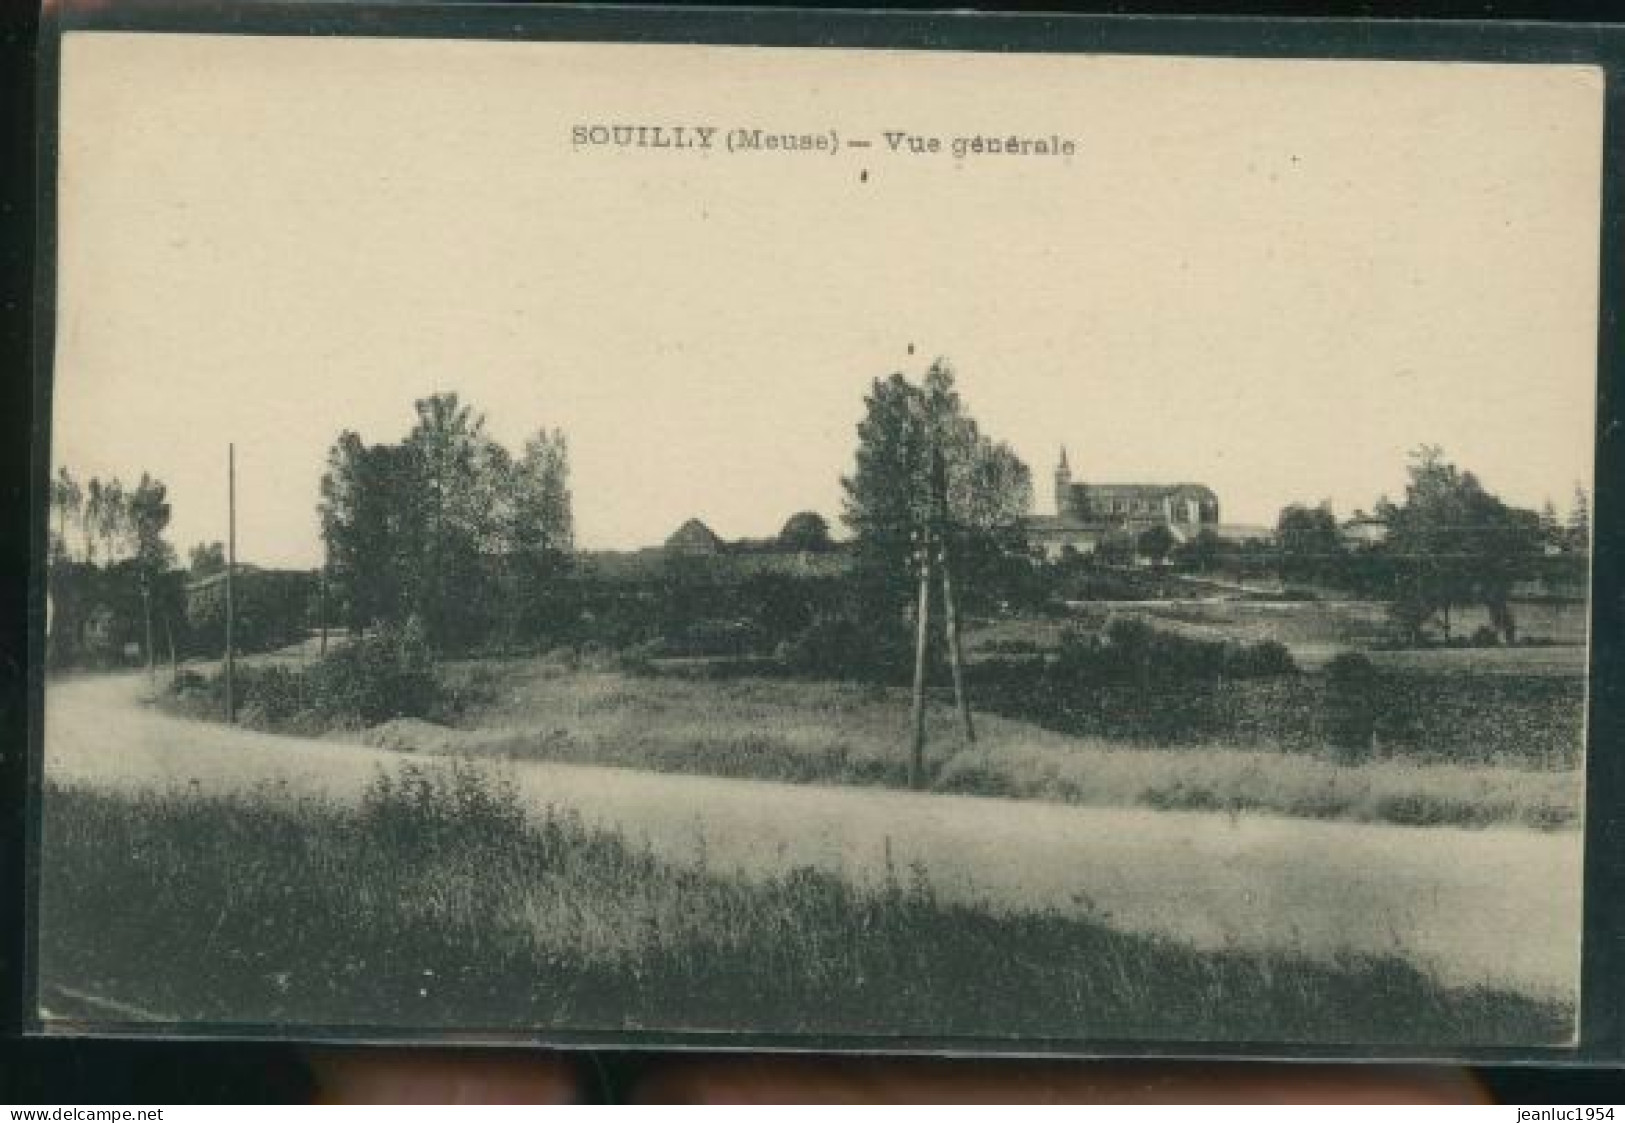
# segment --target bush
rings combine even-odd
[[[1120,616],[1109,619],[1102,638],[1076,630],[1064,635],[1053,671],[1062,682],[1072,685],[1104,683],[1166,683],[1214,682],[1224,678],[1263,678],[1294,674],[1298,671],[1288,648],[1274,640],[1245,644],[1191,638],[1160,630],[1139,617]]]
[[[1281,642],[1274,640],[1264,640],[1255,643],[1226,648],[1226,673],[1232,677],[1266,677],[1296,674],[1298,669],[1289,649]]]
[[[780,648],[787,667],[796,673],[816,677],[881,682],[897,679],[908,665],[912,646],[902,624],[875,620],[858,621],[844,616],[821,618]]]
[[[460,695],[446,691],[438,676],[421,629],[410,623],[405,627],[362,638],[336,649],[309,667],[237,665],[234,681],[238,719],[243,725],[274,731],[313,734],[333,729],[362,728],[400,717],[436,718],[462,706],[479,692],[474,687]],[[188,671],[178,678],[171,691],[173,707],[191,715],[224,718],[224,673],[203,677]]]
[[[701,657],[738,657],[754,653],[764,648],[764,631],[748,619],[724,620],[707,619],[697,621],[676,629],[661,642],[665,654],[676,656]]]
[[[1325,668],[1326,686],[1322,714],[1325,740],[1337,755],[1349,760],[1357,760],[1369,753],[1375,744],[1379,702],[1382,692],[1379,674],[1371,660],[1362,653],[1344,651],[1330,660]]]
[[[330,719],[370,726],[397,717],[425,717],[437,710],[442,694],[422,628],[411,621],[402,628],[386,630],[339,648],[315,664],[307,674],[314,708]]]

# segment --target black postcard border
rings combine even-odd
[[[1625,355],[1620,319],[1625,295],[1625,27],[1596,23],[1278,18],[1271,16],[1072,15],[719,7],[670,7],[240,0],[140,0],[111,6],[90,0],[62,0],[45,10],[39,46],[32,476],[30,482],[26,760],[9,752],[0,779],[24,810],[22,970],[8,973],[18,1023],[28,1035],[213,1040],[294,1040],[354,1044],[491,1045],[543,1044],[557,1047],[964,1055],[1451,1061],[1504,1064],[1607,1064],[1625,1058],[1625,759],[1625,669],[1618,643],[1625,616],[1621,532],[1625,522],[1625,464],[1622,460],[1620,382]],[[37,1018],[35,964],[43,757],[44,567],[55,312],[57,86],[61,35],[77,31],[672,43],[757,46],[1286,58],[1590,64],[1603,69],[1606,81],[1591,628],[1586,777],[1584,921],[1579,1040],[1574,1047],[1301,1046],[1282,1042],[1184,1042],[802,1034],[698,1031],[459,1031],[390,1025],[43,1023]]]

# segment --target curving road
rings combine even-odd
[[[918,862],[942,898],[980,900],[1009,910],[1052,907],[1096,916],[1124,929],[1161,933],[1196,946],[1291,950],[1328,958],[1343,952],[1398,953],[1430,968],[1448,983],[1505,986],[1535,995],[1573,999],[1578,977],[1582,841],[1578,832],[1543,833],[1519,829],[1414,828],[1258,816],[1100,808],[879,789],[780,784],[539,762],[486,762],[479,763],[512,779],[532,807],[575,807],[587,821],[613,825],[674,861],[706,860],[711,868],[767,877],[795,865],[815,865],[865,882],[884,878],[888,856],[901,877]],[[343,799],[355,796],[380,770],[398,767],[403,754],[349,743],[277,736],[175,719],[145,704],[143,677],[123,676],[51,683],[46,696],[46,775],[54,780],[114,788],[195,784],[208,793],[268,782]]]

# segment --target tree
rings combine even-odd
[[[188,552],[190,577],[194,580],[224,572],[226,568],[226,559],[224,545],[218,541],[207,543],[200,542],[193,545]]]
[[[341,433],[329,455],[329,468],[322,481],[321,513],[329,576],[349,614],[349,626],[353,633],[380,623],[403,624],[421,602],[422,560],[427,536],[421,490],[416,473],[416,461],[402,445],[365,445],[354,432]]]
[[[104,519],[104,497],[103,486],[99,478],[92,477],[86,485],[81,525],[84,541],[84,559],[89,564],[94,564],[96,560],[97,548]]]
[[[511,492],[514,505],[509,532],[514,550],[521,553],[556,558],[570,554],[574,549],[572,500],[569,477],[568,443],[560,430],[540,430],[525,443],[522,456],[511,467]]]
[[[327,552],[326,590],[346,614],[352,632],[376,623],[401,625],[418,618],[430,643],[440,649],[463,647],[490,637],[499,629],[538,628],[559,611],[557,576],[567,567],[574,546],[567,445],[562,432],[541,430],[528,440],[518,460],[485,433],[483,417],[452,394],[439,394],[415,402],[416,423],[401,443],[368,445],[354,432],[341,433],[330,451],[318,508]]]
[[[1202,528],[1194,537],[1175,549],[1175,556],[1182,563],[1201,573],[1209,573],[1217,565],[1224,550],[1224,542],[1212,528]]]
[[[116,477],[106,481],[91,480],[90,488],[97,498],[94,507],[93,528],[101,556],[108,565],[127,555],[128,517],[128,499],[121,481]]]
[[[326,569],[336,600],[344,606],[352,634],[377,623],[404,623],[418,595],[410,576],[418,569],[424,541],[423,510],[412,458],[400,446],[383,444],[368,447],[355,432],[342,432],[330,450],[318,508],[327,555]]]
[[[167,500],[167,487],[144,472],[135,490],[127,496],[122,524],[136,568],[140,586],[144,621],[145,649],[150,676],[154,672],[155,660],[152,621],[152,604],[153,588],[157,578],[171,567],[174,559],[173,551],[162,537],[171,517],[171,507]]]
[[[860,578],[868,591],[896,610],[908,602],[919,532],[931,521],[940,518],[969,597],[994,593],[1010,574],[1011,565],[1027,565],[1023,522],[1032,500],[1030,472],[1009,446],[983,435],[954,388],[954,373],[945,360],[938,359],[917,386],[900,373],[873,381],[859,429],[853,473],[843,478],[843,519],[854,533]],[[933,494],[934,458],[941,458],[942,495]]]
[[[543,429],[527,440],[520,458],[507,467],[504,487],[508,498],[504,539],[495,543],[495,549],[508,560],[513,602],[508,618],[527,635],[534,637],[558,630],[575,608],[562,579],[569,570],[575,544],[567,442],[562,431]],[[500,471],[500,457],[490,460],[491,469]]]
[[[779,533],[777,543],[782,549],[800,552],[825,552],[833,547],[829,526],[823,516],[813,511],[802,511],[793,515],[788,519]]]
[[[456,589],[466,598],[482,540],[486,538],[494,508],[489,473],[481,473],[492,453],[484,429],[484,418],[462,403],[456,393],[441,393],[415,402],[417,422],[403,445],[422,496],[425,522],[425,550],[416,559],[409,575],[417,593],[414,606],[432,646],[443,648],[467,618],[457,619],[448,611]]]
[[[1129,566],[1133,561],[1137,545],[1132,535],[1125,530],[1117,529],[1105,534],[1098,543],[1093,555],[1094,559],[1104,566]]]
[[[1567,522],[1568,540],[1570,548],[1576,552],[1584,553],[1589,552],[1591,543],[1591,520],[1589,496],[1585,488],[1577,484],[1574,490],[1573,500]]]
[[[1336,516],[1328,503],[1312,507],[1294,503],[1281,511],[1277,525],[1281,577],[1285,580],[1315,580],[1333,576],[1337,573],[1344,551]]]
[[[1159,566],[1164,562],[1176,543],[1172,531],[1165,525],[1159,523],[1151,526],[1139,534],[1136,540],[1136,548],[1139,554]]]
[[[1455,606],[1482,604],[1489,610],[1493,624],[1509,643],[1517,638],[1509,601],[1514,582],[1532,575],[1540,552],[1540,520],[1537,512],[1512,508],[1487,491],[1473,473],[1461,471],[1435,446],[1424,446],[1412,454],[1404,504],[1383,503],[1378,512],[1390,529],[1385,548],[1393,564],[1396,587],[1393,608],[1395,619],[1414,641],[1428,621],[1438,616],[1448,637],[1450,630],[1450,609]]]
[[[65,465],[59,468],[49,487],[49,499],[56,523],[49,549],[49,556],[53,559],[67,560],[71,553],[68,535],[70,526],[77,528],[81,525],[83,513],[83,491]]]

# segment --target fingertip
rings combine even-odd
[[[510,1052],[494,1053],[389,1049],[340,1048],[314,1050],[307,1056],[315,1079],[315,1102],[321,1104],[560,1104],[576,1101],[580,1084],[573,1063],[555,1055]]]

